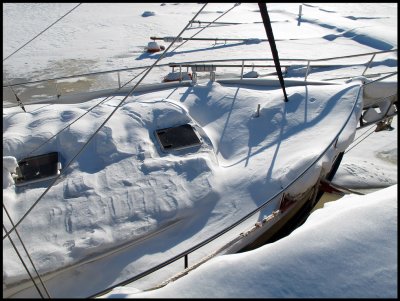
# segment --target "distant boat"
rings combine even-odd
[[[6,136],[7,148],[3,155],[17,157],[19,164],[16,175],[16,194],[31,204],[39,198],[47,212],[32,209],[24,222],[3,233],[3,256],[9,256],[13,250],[6,236],[16,229],[23,235],[30,233],[45,243],[57,244],[59,248],[86,254],[80,262],[65,262],[55,254],[49,254],[48,261],[55,265],[44,265],[38,271],[51,297],[71,298],[97,296],[117,286],[130,283],[141,289],[151,289],[186,273],[211,257],[256,247],[275,236],[302,211],[310,210],[318,202],[321,181],[331,180],[345,151],[353,140],[358,126],[387,119],[397,114],[397,82],[369,81],[364,77],[341,80],[307,80],[311,59],[308,63],[304,78],[284,78],[285,99],[279,78],[275,76],[248,78],[243,77],[243,66],[252,60],[242,60],[241,75],[228,78],[218,71],[235,62],[229,59],[218,62],[179,62],[172,64],[174,79],[162,83],[122,87],[119,81],[118,89],[100,90],[42,98],[33,97],[31,102],[22,104],[28,112],[31,105],[52,103],[51,108],[35,106],[37,116],[62,117],[68,125],[79,116],[76,112],[94,106],[101,111],[106,111],[122,122],[104,123],[88,148],[77,157],[71,152],[72,146],[63,145],[62,141],[70,139],[81,149],[91,141],[79,141],[77,134],[85,131],[81,128],[68,127],[55,135],[55,139],[47,141],[44,128],[35,134],[38,138],[28,147],[38,149],[27,157],[28,146],[21,147]],[[22,269],[3,280],[3,297],[37,297],[36,288]],[[135,273],[127,274],[122,266],[120,275],[113,275],[115,282],[106,277],[108,265],[121,265],[121,259]],[[14,109],[3,112],[3,125],[18,114]],[[65,228],[67,240],[51,235],[56,228]],[[99,247],[86,248],[84,242],[98,239]],[[114,235],[115,243],[110,245],[103,236]],[[115,98],[110,104],[98,101],[102,97]],[[87,115],[89,123],[104,115]],[[104,269],[99,272],[93,263],[102,263]],[[75,291],[76,284],[85,282],[85,287]],[[381,86],[387,95],[375,93]],[[96,225],[91,224],[92,214],[96,214]],[[45,84],[58,81],[52,79],[37,84]],[[49,190],[53,196],[42,199]],[[95,167],[89,165],[90,160],[98,163]],[[100,181],[108,186],[95,186]],[[42,172],[46,164],[48,173]]]

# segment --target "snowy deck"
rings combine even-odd
[[[138,93],[128,98],[106,125],[20,226],[20,233],[35,236],[38,244],[30,247],[42,273],[70,266],[74,268],[51,274],[52,279],[46,283],[58,296],[66,294],[70,287],[97,274],[96,267],[89,262],[101,260],[104,266],[124,261],[120,276],[120,282],[128,275],[137,274],[164,260],[187,249],[231,224],[259,206],[291,183],[325,151],[326,155],[287,191],[293,195],[300,194],[317,182],[319,176],[329,171],[334,157],[346,148],[353,138],[362,106],[359,83],[355,82],[345,85],[301,85],[287,88],[289,103],[284,103],[281,89],[269,87],[244,85],[231,86],[212,82],[186,87],[179,87],[146,93]],[[4,154],[21,158],[27,150],[40,144],[103,99],[96,99],[80,104],[29,105],[27,115],[18,108],[5,109],[3,141]],[[42,152],[58,150],[65,162],[69,162],[77,151],[124,97],[116,96],[93,110],[82,119],[71,125],[43,148]],[[167,152],[160,148],[155,135],[156,130],[180,125],[190,123],[201,135],[202,145],[191,148]],[[25,207],[14,211],[25,212],[45,189],[45,185],[36,184],[19,189],[14,196],[14,206]],[[79,289],[80,296],[87,296],[111,284],[115,276],[102,274],[101,279],[96,279],[96,289],[86,286]],[[5,284],[27,276],[22,270],[10,268],[11,261],[6,263]],[[348,125],[340,135],[335,147],[328,148],[348,120]],[[262,213],[269,214],[279,206],[273,201]],[[154,284],[163,279],[161,274],[152,277],[150,282]],[[4,244],[4,253],[11,257],[12,247]],[[209,252],[205,249],[192,258],[199,259]],[[26,129],[36,135],[16,135]],[[72,281],[69,273],[79,271]],[[259,220],[261,216],[250,220],[249,224]],[[259,117],[254,113],[260,104]],[[48,255],[49,248],[58,250]],[[145,279],[142,288],[149,287]],[[172,266],[179,272],[183,267]]]

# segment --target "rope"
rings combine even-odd
[[[7,82],[7,87],[10,88],[10,89],[14,95],[17,101],[17,104],[21,107],[24,112],[26,112],[26,111],[22,102],[19,98],[16,93],[13,89],[10,84],[10,80],[6,74],[4,74]]]
[[[345,155],[347,153],[360,143],[367,138],[373,133],[375,132],[373,131],[370,133],[365,137],[353,146],[345,151]],[[376,125],[374,123],[367,131],[363,133],[363,135],[374,126]],[[358,138],[355,140],[356,141]]]
[[[26,109],[25,109],[23,104],[22,102],[17,95],[13,89],[9,84],[8,87],[9,87],[16,98],[18,104],[22,109],[26,114]]]
[[[203,28],[199,31],[186,40],[186,41],[179,45],[170,52],[174,52],[177,49],[182,46],[197,35],[202,31],[209,27],[210,25],[222,17],[234,8],[241,4],[240,3],[236,3],[234,6],[221,15],[211,22],[205,27]],[[195,21],[190,21],[193,22]]]
[[[347,193],[360,195],[364,195],[366,194],[350,189],[345,187],[334,183],[331,181],[327,179],[322,179],[321,182],[321,184],[324,184],[330,186],[335,189],[343,193]]]
[[[65,14],[60,18],[50,25],[37,35],[20,47],[12,53],[5,58],[4,57],[3,62],[16,53],[31,42],[38,37],[43,33],[62,19],[74,10],[83,3],[79,3],[79,4]]]
[[[32,259],[27,250],[17,230],[17,228],[15,231],[20,242],[31,264],[39,280],[45,291],[48,298],[50,299],[51,297],[39,274],[34,264]],[[3,208],[7,215],[11,224],[14,225],[10,215],[9,214],[3,202]],[[13,246],[16,252],[18,252],[14,244],[13,245]],[[40,295],[43,297],[38,289]],[[12,239],[9,236],[10,240]],[[35,283],[33,280],[32,281]]]
[[[67,169],[88,145],[92,141],[95,136],[103,127],[109,120],[130,95],[142,81],[149,73],[152,69],[164,56],[176,41],[183,33],[192,22],[191,20],[181,32],[167,48],[153,64],[153,65],[148,68],[146,73],[142,77],[120,102],[106,119],[76,154],[65,167],[62,172],[58,175],[33,204],[28,210],[20,219],[10,230],[8,233],[6,230],[6,235],[3,236],[3,240],[11,234],[16,228],[27,216],[50,189],[60,177],[64,174]],[[192,20],[196,18],[205,7],[208,4],[206,3],[193,18]]]
[[[372,128],[375,124],[373,125],[369,128],[362,134],[359,136],[354,140],[353,140],[352,144],[353,144],[364,135]]]

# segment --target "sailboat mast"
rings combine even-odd
[[[283,93],[284,93],[285,101],[285,102],[289,101],[286,93],[285,86],[281,69],[278,53],[276,46],[271,24],[266,5],[265,3],[258,3],[266,32],[271,49],[271,50],[273,57],[275,66]]]

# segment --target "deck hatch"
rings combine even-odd
[[[189,124],[184,124],[179,126],[161,129],[155,131],[156,136],[160,145],[164,151],[177,150],[196,146],[201,145],[201,141],[198,135],[193,127]]]
[[[56,177],[60,173],[61,165],[58,152],[52,152],[50,153],[36,156],[28,157],[23,159],[18,162],[18,167],[16,168],[17,176],[14,183],[18,186],[45,180]]]

